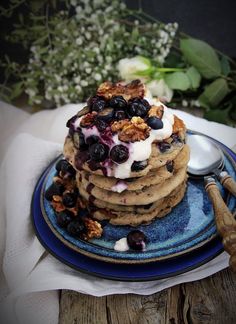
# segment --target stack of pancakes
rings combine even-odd
[[[70,130],[64,145],[64,156],[73,166],[77,172],[76,178],[77,184],[80,194],[93,217],[99,220],[109,220],[110,223],[116,225],[127,225],[136,226],[140,224],[147,224],[156,218],[162,217],[168,214],[174,206],[180,202],[185,194],[187,177],[187,165],[189,158],[189,149],[185,142],[185,135],[186,129],[184,123],[174,115],[171,129],[166,138],[155,140],[150,143],[151,147],[151,153],[145,161],[140,161],[142,166],[135,169],[130,169],[128,173],[124,173],[125,177],[119,178],[116,171],[116,163],[112,162],[109,157],[103,162],[98,163],[94,166],[89,155],[89,148],[81,147],[81,135],[86,134],[90,128],[90,133],[100,135],[95,126],[87,125],[86,130],[82,128],[78,121],[91,112],[87,107],[81,112],[72,118],[69,124]],[[145,96],[145,92],[140,95],[140,84],[133,84],[124,86],[120,84],[116,85],[105,83],[98,90],[98,95],[106,99],[110,99],[114,96],[123,96],[127,101],[137,97]],[[129,142],[124,143],[128,148],[132,143],[132,137]],[[155,105],[160,105],[167,110],[169,109],[159,102]],[[112,141],[105,143],[112,148]],[[110,126],[115,120],[110,120]],[[112,138],[117,134],[111,133]],[[122,162],[118,167],[122,169]],[[139,140],[145,144],[145,140]],[[151,107],[155,106],[151,102]],[[118,144],[122,143],[120,140]]]

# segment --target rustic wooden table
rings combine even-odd
[[[114,295],[102,297],[94,297],[67,290],[61,291],[60,304],[60,312],[59,323],[62,324],[157,324],[183,324],[187,323],[196,324],[236,324],[236,308],[234,304],[236,297],[236,274],[233,274],[230,270],[226,269],[216,274],[204,279],[189,283],[181,284],[152,295],[146,296],[129,294],[121,295]]]

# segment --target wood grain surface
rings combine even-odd
[[[236,275],[227,269],[216,274],[204,279],[189,283],[181,284],[152,295],[146,296],[129,294],[123,295],[114,295],[102,297],[95,297],[78,293],[73,291],[65,290],[61,291],[59,324],[160,324],[175,324],[179,323],[206,324],[232,324],[236,323],[236,308],[234,304],[236,297]]]

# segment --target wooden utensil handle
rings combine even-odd
[[[230,265],[232,270],[236,273],[236,222],[232,214],[224,202],[219,190],[214,180],[211,183],[211,181],[206,184],[205,188],[212,202],[215,216],[216,225],[219,233],[223,239],[223,244],[225,249],[230,255]]]
[[[231,193],[236,197],[236,183],[233,178],[229,175],[228,174],[228,173],[224,171],[220,173],[220,181],[223,186]]]

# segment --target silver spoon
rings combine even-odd
[[[190,160],[188,166],[188,172],[192,175],[197,176],[215,175],[222,185],[236,197],[236,183],[230,175],[226,171],[222,171],[224,164],[224,156],[222,151],[218,145],[214,142],[203,135],[193,134],[187,136],[187,144],[191,147]]]
[[[224,165],[223,154],[221,150],[213,141],[202,135],[193,134],[187,136],[187,143],[190,147],[190,160],[188,164],[188,171],[190,175],[200,176],[204,177],[205,187],[213,206],[217,228],[219,233],[222,237],[225,250],[230,254],[230,266],[235,273],[236,271],[236,222],[232,214],[224,202],[214,178],[211,174],[215,174],[223,185],[235,195],[236,191],[235,181],[224,171],[221,171]],[[225,182],[228,183],[223,179],[230,179],[230,186],[226,187]]]

